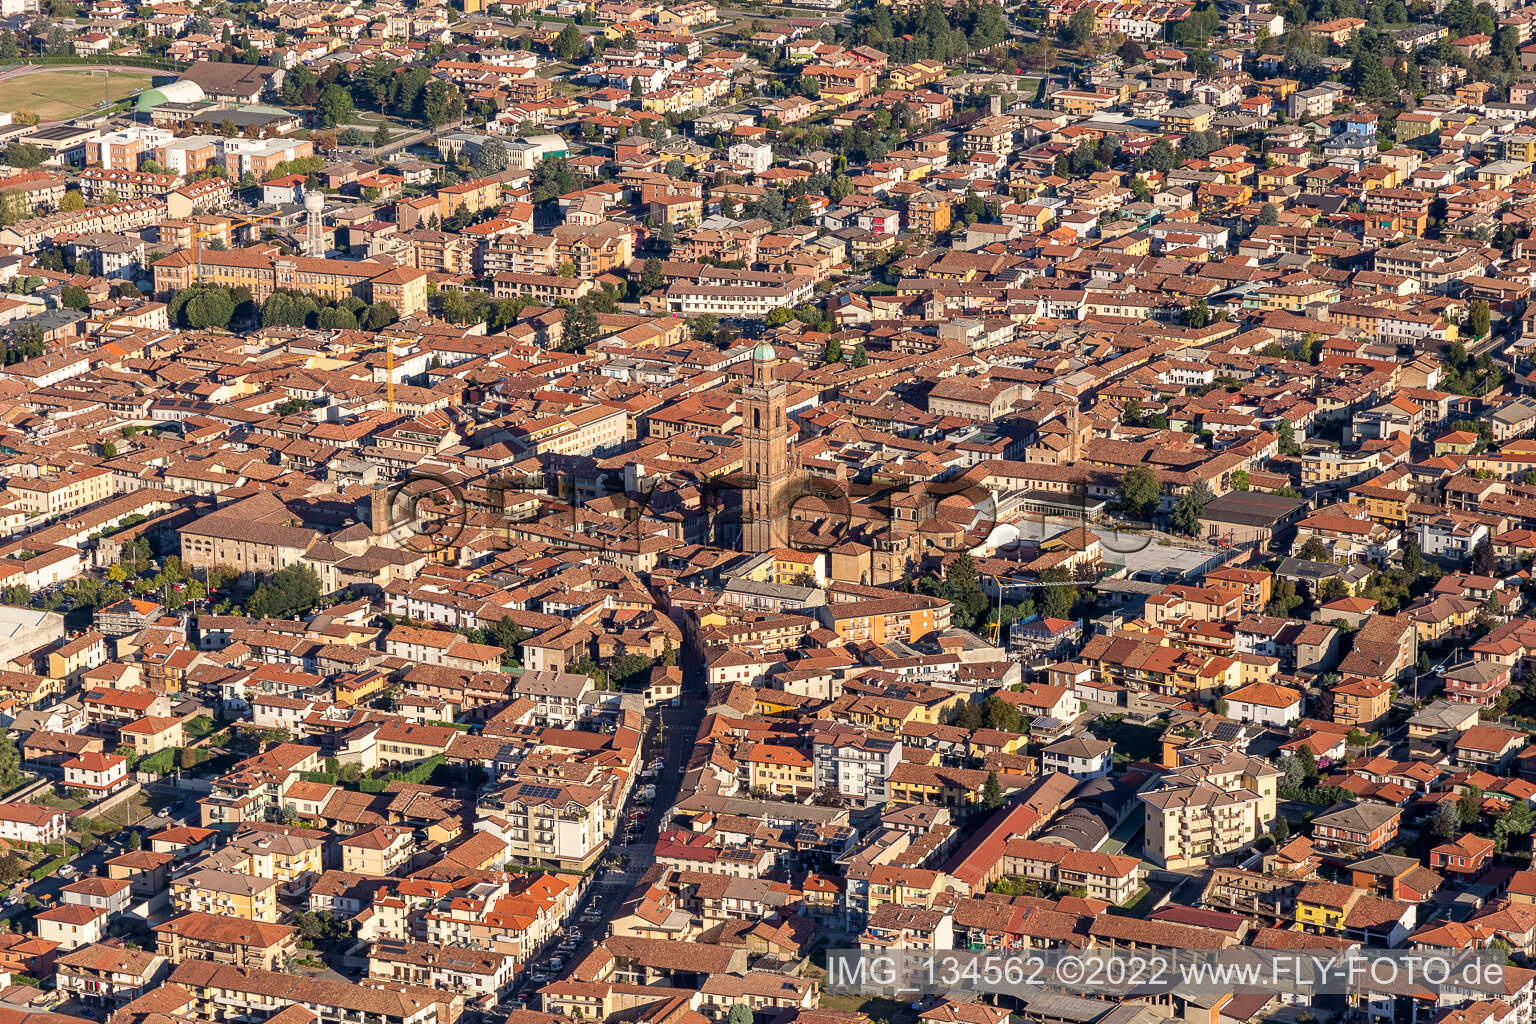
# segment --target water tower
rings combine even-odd
[[[306,221],[304,251],[306,256],[318,258],[324,256],[325,252],[322,217],[325,200],[324,194],[316,189],[305,193],[303,203],[306,213]]]

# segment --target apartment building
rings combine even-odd
[[[374,981],[358,984],[307,976],[236,967],[191,959],[176,966],[168,980],[191,995],[185,1013],[211,1021],[226,1022],[265,1019],[290,1006],[299,1006],[315,1015],[319,1024],[453,1024],[463,1011],[463,995],[399,983]]]
[[[512,860],[560,869],[587,870],[603,852],[608,827],[602,791],[593,787],[539,782],[519,782],[481,801],[476,830],[489,832],[507,844]]]
[[[515,980],[518,960],[509,954],[454,946],[381,938],[371,946],[368,956],[368,977],[463,994],[469,1000],[499,1000],[509,989]]]
[[[892,735],[847,727],[834,727],[817,734],[812,742],[812,757],[816,790],[831,788],[848,800],[861,806],[873,806],[883,803],[889,798],[887,782],[892,772],[902,759],[902,745],[899,739]]]
[[[199,281],[233,288],[248,287],[256,301],[262,302],[278,289],[297,291],[332,300],[357,297],[371,303],[386,302],[401,316],[423,312],[427,308],[426,271],[366,261],[352,261],[282,255],[275,246],[263,243],[251,247],[220,250],[179,251],[154,263],[155,293],[166,297]]]
[[[298,954],[298,929],[292,925],[257,922],[218,914],[191,911],[179,915],[168,921],[152,926],[156,939],[158,953],[175,965],[192,959],[259,970],[281,971],[288,959]]]
[[[1268,829],[1275,816],[1278,781],[1282,773],[1267,762],[1243,755],[1198,750],[1184,754],[1189,761],[1169,771],[1158,788],[1138,794],[1144,805],[1145,847],[1148,858],[1173,870],[1207,864],[1211,858],[1240,847]]]
[[[277,924],[281,921],[282,911],[277,898],[280,884],[275,880],[211,869],[201,869],[171,880],[170,890],[173,906],[179,913],[197,912],[268,924]]]

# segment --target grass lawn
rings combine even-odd
[[[873,1021],[883,1024],[909,1024],[917,1018],[908,1002],[881,996],[830,994],[824,992],[821,996],[820,1008],[863,1012]]]
[[[0,110],[12,112],[26,110],[36,114],[43,120],[56,120],[75,116],[95,109],[103,104],[106,93],[102,73],[79,70],[44,71],[8,79],[0,93]],[[146,70],[130,72],[113,71],[108,75],[111,100],[119,101],[138,91],[150,87],[157,72]]]
[[[78,810],[85,805],[85,801],[77,797],[60,795],[55,789],[50,788],[32,796],[32,801],[65,810]]]

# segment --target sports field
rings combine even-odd
[[[0,75],[0,111],[31,111],[43,121],[66,119],[95,109],[103,104],[109,87],[112,101],[120,100],[151,85],[156,72],[149,70],[111,71],[105,84],[102,71],[79,69],[14,69]]]

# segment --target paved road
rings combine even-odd
[[[599,921],[577,926],[582,939],[574,952],[562,956],[561,972],[569,969],[607,935],[612,921],[623,912],[628,898],[654,860],[658,832],[669,823],[668,809],[675,805],[692,746],[704,714],[703,667],[688,665],[690,659],[684,656],[685,687],[680,706],[647,714],[648,720],[659,719],[662,725],[660,743],[644,747],[646,763],[660,757],[663,763],[659,775],[636,786],[654,784],[657,790],[654,805],[641,807],[634,794],[623,809],[624,819],[617,828],[614,850],[626,856],[624,870],[608,869],[599,873],[590,885],[586,899],[577,911],[578,917],[595,908]],[[631,844],[623,845],[622,837],[629,813],[642,812],[643,829]],[[547,965],[554,954],[551,950],[541,961]],[[535,961],[532,967],[536,971],[540,961]]]

